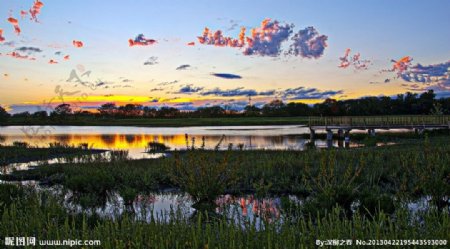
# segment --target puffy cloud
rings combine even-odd
[[[265,90],[267,91],[262,91],[257,94],[260,96],[272,96],[276,94],[276,91],[274,90]]]
[[[403,70],[400,76],[405,81],[413,83],[423,83],[429,86],[427,89],[431,89],[439,91],[450,91],[450,61],[448,61],[443,63],[424,66],[420,64],[417,64],[413,66],[409,66],[407,69]]]
[[[48,63],[51,64],[58,64],[58,62],[56,60],[52,59],[50,59]]]
[[[12,25],[13,25],[15,32],[18,35],[20,35],[21,31],[21,29],[20,29],[18,20],[12,17],[10,17],[6,20]]]
[[[218,30],[213,33],[206,27],[203,32],[202,36],[197,37],[200,44],[219,46],[224,47],[224,46],[233,47],[243,47],[245,43],[245,28],[242,28],[238,39],[223,36],[222,31]]]
[[[83,47],[84,45],[82,41],[75,40],[74,39],[72,43],[74,47],[79,48]]]
[[[17,48],[14,50],[30,54],[33,53],[39,53],[43,51],[39,48],[35,47],[26,47],[25,46]]]
[[[0,45],[4,46],[15,47],[16,43],[17,42],[11,41],[7,41],[9,42],[5,42]]]
[[[293,26],[286,24],[281,26],[277,20],[272,21],[269,19],[265,19],[261,24],[260,28],[255,28],[251,30],[251,37],[246,37],[247,46],[244,51],[245,56],[246,55],[275,56],[278,56],[281,52],[281,44],[288,39],[292,32]]]
[[[287,40],[292,32],[293,25],[280,25],[278,21],[271,21],[270,19],[266,19],[262,22],[260,27],[251,30],[251,36],[247,37],[245,36],[246,28],[242,27],[240,32],[238,38],[227,37],[223,35],[221,30],[218,30],[213,33],[207,28],[205,28],[202,36],[198,37],[199,43],[204,44],[224,47],[224,46],[240,48],[244,48],[243,54],[246,55],[273,56],[278,56],[281,51],[281,45],[283,41]]]
[[[273,90],[261,92],[257,92],[256,90],[250,89],[244,89],[243,87],[239,87],[239,88],[224,90],[217,88],[210,90],[204,91],[200,93],[203,96],[207,96],[211,95],[225,97],[248,96],[270,96],[275,94],[275,91]]]
[[[66,55],[62,58],[65,60],[70,60],[70,56],[68,55]]]
[[[144,62],[144,65],[153,65],[158,64],[158,58],[159,57],[153,56],[149,58]]]
[[[186,46],[195,46],[195,42],[190,42],[186,44],[188,45]]]
[[[239,75],[227,73],[212,73],[211,75],[215,76],[216,77],[227,79],[241,79],[243,78]]]
[[[135,46],[147,46],[152,45],[157,42],[156,40],[152,39],[148,39],[142,34],[138,34],[135,39],[129,39],[129,45],[130,47]]]
[[[232,23],[231,26],[226,30],[231,31],[237,28],[239,25],[238,23]]]
[[[176,92],[173,93],[178,94],[186,94],[197,93],[203,90],[205,88],[201,87],[195,87],[191,84],[183,86]]]
[[[202,36],[197,37],[200,44],[217,46],[222,47],[228,47],[243,48],[243,55],[271,56],[275,57],[280,55],[282,51],[282,43],[288,40],[293,32],[294,24],[280,24],[277,20],[265,19],[259,27],[251,29],[250,35],[246,37],[246,28],[242,27],[240,32],[238,38],[224,36],[221,30],[213,32],[206,27],[203,32]],[[290,54],[307,58],[318,58],[322,56],[326,46],[327,36],[319,34],[314,27],[310,27],[299,31],[292,39],[293,43],[290,47],[290,50],[285,54]]]
[[[179,83],[179,81],[177,80],[173,80],[175,81],[166,82],[162,82],[157,84],[158,86],[162,86],[171,85]]]
[[[191,66],[187,64],[184,64],[179,66],[175,69],[178,70],[186,70],[190,68]]]
[[[28,14],[28,12],[23,10],[21,10],[20,13],[22,19],[24,19]]]
[[[149,90],[151,91],[150,92],[158,91],[162,91],[165,89],[163,88],[154,88]]]
[[[5,40],[5,38],[3,36],[3,29],[0,29],[0,42],[4,42]]]
[[[413,81],[416,82],[429,82],[438,81],[444,79],[449,74],[450,62],[449,60],[448,62],[437,64],[425,66],[419,64],[412,66],[406,71],[402,73],[401,78],[409,82]]]
[[[408,69],[411,65],[413,58],[409,56],[406,56],[398,60],[391,60],[391,61],[393,64],[392,69],[388,70],[383,70],[385,71],[392,72],[396,72],[398,77],[400,77],[404,72],[408,70]]]
[[[393,79],[401,78],[403,77],[402,75],[406,72],[408,71],[412,64],[411,63],[413,59],[413,58],[409,56],[405,56],[398,60],[394,60],[392,59],[391,61],[393,64],[391,69],[385,69],[380,71],[379,73],[393,72],[397,73],[396,74],[392,79],[388,78],[383,82],[388,83]]]
[[[290,100],[311,99],[323,99],[330,98],[336,95],[342,94],[344,92],[341,90],[336,90],[338,91],[331,90],[325,91],[321,91],[315,88],[311,88],[300,87],[296,88],[291,88],[284,90],[281,94],[284,99]]]
[[[428,65],[425,66],[421,64],[412,65],[412,57],[406,56],[398,60],[391,60],[393,64],[392,68],[387,70],[382,70],[381,72],[396,72],[396,78],[400,78],[407,82],[406,84],[402,84],[402,86],[409,90],[416,91],[421,91],[434,90],[438,96],[444,96],[443,93],[450,91],[450,61],[445,62],[443,63]],[[390,79],[388,79],[384,82],[390,82]]]
[[[350,51],[352,51],[348,48],[347,48],[344,56],[339,58],[340,62],[339,68],[347,68],[351,65],[357,70],[363,70],[368,69],[368,67],[371,61],[369,60],[361,60],[360,57],[360,53],[357,53],[352,56],[350,56]]]
[[[391,82],[391,79],[388,78],[386,79],[385,80],[381,82],[377,81],[372,81],[368,83],[370,84],[376,84],[387,83]]]
[[[325,35],[319,35],[318,31],[313,27],[308,27],[302,30],[301,30],[292,37],[293,43],[290,47],[288,53],[305,58],[315,58],[315,59],[319,58],[323,55],[324,51],[327,46],[326,40],[329,38]]]
[[[34,60],[36,60],[36,58],[28,56],[29,55],[21,55],[20,53],[13,51],[13,52],[6,54],[6,55],[16,59]]]
[[[194,106],[194,103],[192,102],[184,102],[182,103],[178,103],[174,104],[174,108],[175,106],[178,110],[187,111],[194,111],[198,109],[198,106]]]
[[[40,14],[41,9],[44,5],[43,2],[39,1],[40,0],[35,0],[33,4],[33,5],[29,11],[31,16],[31,19],[35,21],[36,22],[38,22],[37,17],[38,14]]]

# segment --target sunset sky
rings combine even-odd
[[[114,102],[118,104],[137,103],[146,106],[173,106],[187,110],[200,106],[227,105],[237,109],[246,106],[250,95],[253,103],[260,105],[276,98],[288,102],[292,101],[308,103],[320,102],[327,98],[343,99],[384,95],[390,96],[408,91],[419,92],[432,89],[440,96],[450,96],[450,0],[363,0],[220,1],[181,1],[168,0],[164,1],[44,0],[0,0],[0,105],[13,112],[42,110],[63,102],[87,109],[96,107],[105,102]]]

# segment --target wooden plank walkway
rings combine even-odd
[[[427,115],[405,116],[391,116],[354,116],[332,117],[309,117],[309,128],[312,130],[365,130],[382,129],[386,130],[393,129],[426,129],[439,128],[450,129],[450,115]]]

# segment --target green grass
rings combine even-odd
[[[100,240],[102,245],[96,248],[156,248],[160,249],[171,248],[224,248],[316,248],[316,240],[343,239],[351,239],[372,240],[381,239],[402,240],[427,239],[440,240],[449,239],[450,229],[450,221],[448,211],[440,211],[433,209],[419,215],[420,219],[413,216],[404,209],[398,209],[392,216],[381,211],[372,217],[366,217],[358,214],[345,219],[345,212],[339,208],[335,208],[323,215],[318,215],[313,219],[299,217],[283,223],[265,223],[259,229],[250,223],[238,223],[230,222],[224,217],[212,218],[206,213],[201,212],[191,219],[186,219],[180,216],[175,212],[169,215],[171,221],[167,223],[157,219],[147,222],[136,221],[132,215],[126,213],[114,220],[79,214],[71,214],[62,208],[58,200],[44,193],[39,195],[30,192],[22,195],[22,198],[13,200],[11,205],[0,207],[2,215],[0,219],[0,234],[5,237],[32,236],[39,240],[62,240],[67,239]],[[393,248],[405,248],[405,246],[398,245]]]
[[[0,166],[1,166],[13,163],[23,163],[33,161],[48,160],[53,158],[68,157],[74,157],[88,154],[99,153],[104,152],[104,150],[97,150],[89,149],[86,145],[74,146],[69,146],[57,143],[51,143],[48,148],[31,146],[26,143],[16,142],[12,145],[7,146],[3,145],[0,145]]]
[[[260,125],[305,125],[308,121],[308,117],[231,117],[209,118],[140,118],[120,119],[106,118],[84,117],[79,117],[75,118],[70,118],[62,120],[58,120],[30,118],[10,118],[4,125],[61,125],[84,126],[130,126],[153,127],[176,127],[199,126],[237,126]]]

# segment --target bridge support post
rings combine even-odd
[[[369,128],[368,133],[370,136],[375,136],[376,134],[375,129],[370,129]]]
[[[344,147],[343,138],[344,140],[344,133],[342,129],[339,129],[338,132],[338,147],[340,148]]]
[[[344,133],[342,129],[339,129],[338,132],[338,139],[341,139],[339,140],[343,139],[343,137]]]
[[[315,130],[311,128],[310,129],[310,140],[311,142],[315,140]]]
[[[345,133],[344,137],[345,147],[348,148],[350,147],[350,130],[346,130]]]
[[[332,146],[333,133],[331,129],[327,129],[326,132],[327,130],[327,134],[326,138],[327,142],[327,147],[329,148],[333,147]]]

